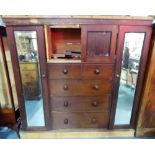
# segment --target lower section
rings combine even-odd
[[[62,112],[52,112],[52,119],[53,129],[68,129],[85,128],[108,128],[109,117],[109,113],[107,112],[103,113],[89,112],[78,112],[74,113],[72,112],[68,113]]]
[[[44,131],[34,132],[20,132],[20,134],[21,138],[26,139],[28,139],[33,138],[31,139],[38,138],[103,138],[116,137],[133,138],[134,136],[134,131],[133,129],[121,130],[110,130],[112,131],[106,130],[76,130],[69,130],[63,129],[65,130],[58,130],[48,131],[42,132]]]

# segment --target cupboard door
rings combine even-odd
[[[115,54],[116,46],[117,34],[118,30],[117,26],[113,25],[82,25],[82,33],[81,37],[82,43],[82,60],[85,62],[101,62],[106,63],[104,62],[110,63],[108,62],[112,63],[115,62]]]
[[[113,107],[111,112],[114,118],[114,114],[115,116],[115,120],[114,124],[116,128],[120,128],[124,127],[129,128],[134,128],[136,117],[137,117],[138,105],[140,101],[142,93],[142,89],[144,80],[145,70],[147,62],[149,48],[149,44],[152,30],[151,27],[145,26],[120,26],[118,39],[119,39],[118,45],[117,56],[115,75],[114,94]],[[115,114],[116,111],[116,116]]]
[[[49,115],[48,108],[49,110],[48,103],[48,95],[47,80],[46,65],[46,61],[44,37],[44,30],[43,26],[8,26],[7,29],[8,39],[11,52],[11,56],[13,64],[13,68],[15,76],[15,80],[20,109],[22,119],[22,123],[23,129],[29,130],[33,129],[42,130],[46,130],[49,126]]]

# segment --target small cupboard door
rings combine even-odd
[[[24,130],[35,130],[33,129],[41,130],[45,130],[50,128],[49,124],[49,120],[48,93],[47,84],[46,61],[46,57],[44,37],[44,30],[43,26],[7,26],[7,35],[10,48],[14,74],[19,104],[22,121],[22,126]]]
[[[82,42],[82,60],[85,62],[93,62],[114,63],[115,61],[116,42],[117,38],[118,27],[114,25],[83,25],[81,26],[82,30],[81,40]]]

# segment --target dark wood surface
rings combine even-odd
[[[96,64],[90,63],[92,64],[86,64],[82,65],[82,78],[85,79],[111,79],[111,80],[113,79],[114,65],[112,64]]]
[[[68,113],[62,112],[64,113],[58,112],[52,112],[53,122],[53,129],[66,129],[71,128],[69,129],[76,128],[107,128],[108,126],[108,120],[109,114],[108,112],[102,113],[88,112],[72,113]]]
[[[115,56],[116,44],[118,28],[116,25],[82,25],[81,41],[82,45],[82,61],[86,62],[90,62],[113,63],[115,62]]]
[[[111,100],[111,96],[109,95],[104,95],[101,97],[52,97],[51,99],[51,103],[52,111],[67,112],[96,112],[94,111],[99,112],[109,111],[110,109]]]
[[[103,94],[107,94],[112,93],[112,82],[109,80],[92,80],[86,79],[88,80],[50,80],[49,82],[50,96],[102,96]]]
[[[48,64],[48,79],[72,79],[76,78],[77,79],[81,77],[81,64],[70,64],[72,65],[68,64]]]

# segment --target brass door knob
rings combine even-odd
[[[68,71],[65,67],[65,69],[63,69],[63,73],[66,74],[68,73]]]

